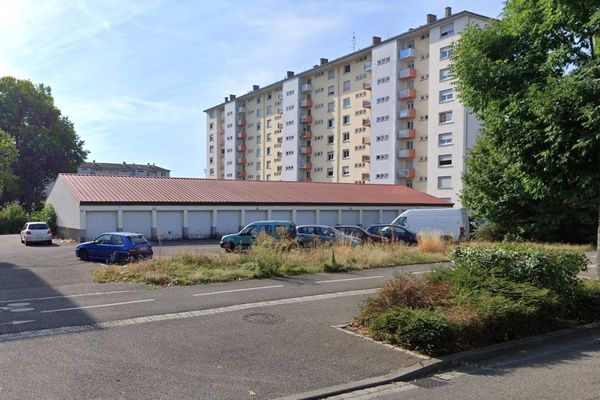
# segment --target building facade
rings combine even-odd
[[[207,110],[207,177],[217,179],[304,181],[350,183],[401,184],[459,204],[462,185],[461,177],[465,169],[464,159],[480,128],[476,119],[457,99],[449,67],[452,44],[468,24],[485,25],[489,18],[466,11],[453,15],[447,6],[443,19],[429,13],[426,24],[384,41],[374,36],[371,46],[331,61],[323,59],[311,69],[298,74],[289,71],[285,79],[263,88],[254,85],[252,92],[239,97],[230,94],[222,103]]]
[[[94,160],[91,162],[84,162],[79,165],[77,172],[78,174],[89,175],[99,175],[122,176],[137,176],[170,177],[170,170],[165,169],[149,163],[145,165],[143,164],[128,164],[124,161],[122,164],[114,163],[98,163]]]

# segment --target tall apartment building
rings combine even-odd
[[[459,39],[461,31],[469,24],[485,25],[489,18],[466,11],[452,15],[448,6],[442,19],[427,14],[427,23],[384,41],[374,36],[371,46],[331,61],[323,59],[311,69],[298,74],[288,71],[286,78],[262,88],[255,85],[249,94],[238,97],[231,95],[222,103],[207,110],[207,178],[231,179],[334,182],[345,183],[402,184],[458,204],[462,185],[461,176],[465,168],[464,159],[480,128],[476,119],[457,99],[449,69],[449,61],[452,43]]]

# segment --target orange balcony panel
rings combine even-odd
[[[363,119],[362,122],[362,126],[369,126],[369,127],[371,126],[371,122],[370,119]]]
[[[397,172],[397,176],[400,178],[414,178],[415,176],[415,170],[414,168],[410,168],[408,169],[399,169]]]
[[[416,110],[414,109],[407,109],[399,111],[398,116],[399,119],[404,119],[415,118],[416,116]]]
[[[308,170],[312,169],[312,162],[303,162],[305,163],[301,163],[300,168],[303,169]]]
[[[238,177],[243,178],[247,177],[246,176],[246,171],[239,171],[238,173]]]
[[[312,115],[303,115],[301,116],[300,117],[300,122],[304,124],[308,123],[312,123],[313,119],[312,120]]]
[[[367,136],[362,138],[362,144],[371,144],[371,140],[370,136]]]
[[[398,79],[401,80],[412,79],[416,78],[416,69],[414,68],[408,68],[406,69],[400,70],[398,74]]]
[[[300,153],[303,154],[307,155],[312,154],[312,147],[310,146],[302,146],[300,149]]]
[[[238,126],[246,126],[246,120],[242,119],[240,120],[238,120]]]
[[[237,147],[237,151],[240,152],[245,152],[246,150],[246,145],[238,145]]]
[[[306,140],[312,139],[313,135],[313,132],[309,130],[302,132],[302,139],[308,139]]]
[[[364,100],[362,104],[363,108],[371,108],[371,102],[367,100]]]
[[[397,138],[400,139],[412,139],[416,137],[416,133],[415,129],[404,129],[402,130],[398,130],[397,134]]]
[[[403,150],[398,150],[398,158],[403,159],[411,159],[415,158],[415,150],[413,149],[401,149]]]
[[[240,132],[237,134],[237,138],[242,140],[246,139],[246,132]]]
[[[411,99],[416,97],[416,89],[412,88],[414,89],[405,89],[400,91],[399,94],[399,99]]]
[[[370,82],[363,82],[363,90],[371,90],[372,86]]]
[[[246,159],[244,158],[238,158],[237,161],[238,165],[239,164],[245,165],[246,163]]]
[[[365,180],[369,180],[370,178],[370,173],[363,173],[362,175],[362,179]]]
[[[313,106],[313,104],[312,100],[308,99],[306,100],[302,100],[300,104],[301,107],[305,108],[309,108]]]

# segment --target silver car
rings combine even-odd
[[[27,222],[23,227],[20,233],[21,244],[22,242],[27,246],[31,243],[37,242],[38,243],[44,243],[48,245],[52,245],[52,231],[45,222],[41,222]]]
[[[297,235],[296,240],[298,241],[299,245],[303,247],[312,245],[316,242],[345,244],[354,246],[362,244],[362,240],[352,236],[345,235],[341,232],[329,226],[321,225],[301,225],[296,228]]]

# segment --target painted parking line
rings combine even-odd
[[[56,299],[63,298],[75,298],[80,297],[95,296],[112,294],[131,293],[140,291],[138,290],[123,290],[121,291],[114,291],[100,292],[79,294],[69,295],[62,295],[42,297],[29,298],[6,300],[0,300],[0,303],[8,303],[28,301],[36,301]]]
[[[361,280],[376,279],[385,278],[385,276],[373,276],[371,277],[349,278],[341,279],[329,280],[317,281],[314,283],[318,284],[329,283],[343,282]]]
[[[139,303],[148,302],[154,301],[156,299],[146,299],[144,300],[140,300],[125,302],[105,304],[88,306],[76,307],[59,309],[49,310],[40,311],[40,313],[49,313],[67,311],[77,310],[84,309],[98,308],[116,306],[131,304]]]
[[[275,288],[283,287],[285,285],[273,285],[271,286],[266,286],[247,288],[241,289],[237,289],[221,291],[202,293],[196,294],[191,295],[193,296],[203,296],[220,294],[231,293],[247,291],[258,290],[268,289]]]

